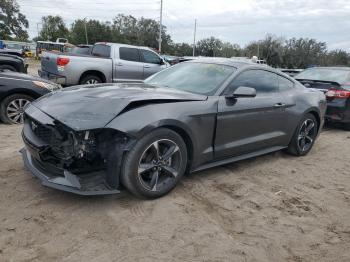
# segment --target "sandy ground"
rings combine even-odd
[[[28,67],[28,74],[34,76],[38,76],[38,71],[41,67],[40,62],[39,60],[36,60],[32,58],[28,59],[27,58],[27,62],[29,66]]]
[[[118,196],[98,197],[81,197],[44,187],[24,169],[18,150],[23,146],[20,137],[21,126],[0,126],[0,261],[167,261],[350,261],[350,132],[333,129],[324,131],[310,154],[306,157],[296,158],[280,152],[190,175],[173,191],[165,197],[151,201],[140,200],[125,192]]]

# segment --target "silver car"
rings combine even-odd
[[[158,54],[149,48],[143,47],[120,44],[108,43],[96,43],[92,48],[91,55],[84,55],[65,53],[44,52],[41,61],[41,70],[39,70],[39,76],[65,86],[84,84],[109,83],[116,82],[123,82],[139,80],[140,81],[169,66]]]

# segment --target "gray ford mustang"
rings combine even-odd
[[[111,194],[120,192],[120,188],[124,186],[135,195],[148,198],[160,197],[172,190],[186,172],[192,172],[284,149],[295,156],[305,156],[311,149],[323,125],[326,103],[324,94],[316,90],[308,89],[283,73],[266,66],[226,59],[200,59],[179,64],[150,77],[142,83],[128,83],[76,86],[49,94],[27,106],[25,110],[25,122],[22,134],[25,146],[21,151],[25,165],[46,186],[83,195]]]

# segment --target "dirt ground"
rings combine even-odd
[[[36,60],[32,58],[28,59],[27,58],[28,68],[28,74],[32,75],[33,76],[38,76],[38,71],[41,67],[40,62],[39,60]]]
[[[117,196],[99,197],[81,197],[43,187],[23,166],[18,150],[23,146],[20,137],[21,126],[0,125],[0,261],[167,261],[350,261],[350,133],[342,130],[330,129],[323,132],[311,153],[307,157],[296,158],[280,152],[190,175],[183,180],[173,192],[163,198],[151,201],[140,200],[125,192]]]

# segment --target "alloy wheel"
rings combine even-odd
[[[99,81],[95,79],[91,79],[87,81],[86,80],[86,84],[98,84],[99,82]]]
[[[299,131],[298,140],[298,145],[299,149],[303,152],[308,151],[311,147],[313,143],[316,136],[316,131],[317,131],[315,122],[311,119],[306,119],[302,124]]]
[[[24,113],[24,107],[30,103],[30,101],[26,99],[15,99],[10,102],[7,107],[6,110],[7,117],[14,123],[17,124],[23,123],[24,119],[23,115]]]
[[[175,180],[179,173],[181,167],[182,157],[181,152],[178,146],[174,141],[166,139],[162,139],[154,142],[143,152],[139,162],[138,169],[138,178],[142,186],[146,189],[152,191],[160,191],[166,187],[170,184],[175,183]]]

